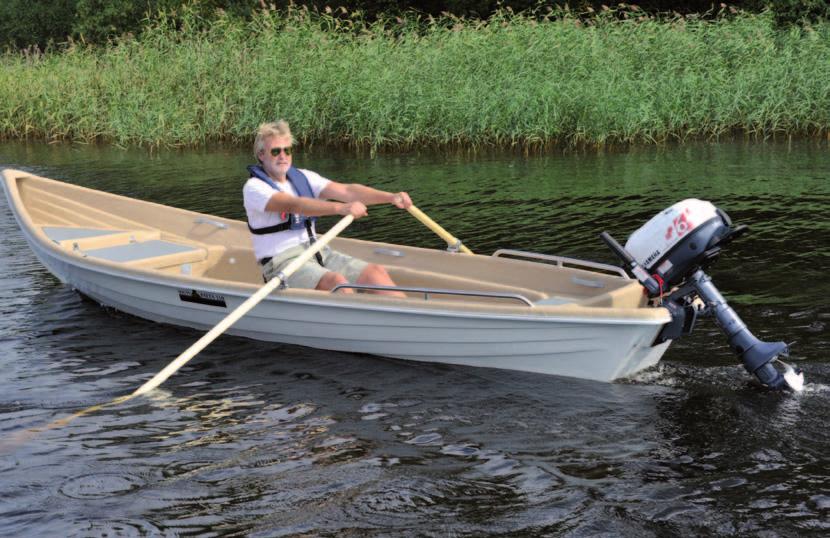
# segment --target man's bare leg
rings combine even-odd
[[[383,286],[389,286],[393,287],[396,285],[384,267],[377,264],[369,264],[360,275],[356,283],[359,284]],[[392,291],[378,290],[373,293],[395,297],[404,298],[407,296],[402,292],[398,291]]]
[[[369,264],[359,276],[356,284],[394,287],[395,284],[384,267],[376,264]],[[348,280],[344,276],[339,273],[329,271],[321,278],[315,289],[325,291],[330,290],[339,285],[344,284],[348,284]],[[403,292],[395,291],[376,290],[370,292],[394,297],[405,298],[406,296]],[[354,293],[353,289],[345,288],[339,292],[346,293]]]
[[[316,290],[329,291],[338,285],[344,284],[348,284],[348,280],[341,274],[330,271],[325,273],[323,277],[317,283]],[[354,290],[349,288],[344,288],[337,293],[354,293]]]

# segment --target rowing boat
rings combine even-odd
[[[605,381],[628,377],[659,362],[671,340],[656,343],[661,330],[673,319],[667,309],[650,304],[641,284],[615,266],[552,255],[501,249],[488,256],[337,237],[331,245],[338,250],[385,266],[406,298],[370,294],[285,288],[276,290],[226,332],[253,339],[410,360],[516,370]],[[11,169],[3,170],[3,187],[11,209],[28,244],[45,267],[62,282],[103,305],[152,321],[208,330],[262,286],[262,278],[245,222],[199,213],[86,188]]]

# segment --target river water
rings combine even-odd
[[[0,536],[138,536],[142,535],[273,536],[475,536],[731,534],[797,536],[830,534],[830,371],[828,259],[830,252],[830,150],[817,144],[731,143],[631,150],[623,153],[526,156],[505,153],[370,155],[300,150],[294,162],[335,179],[364,182],[389,190],[407,190],[422,209],[480,253],[504,247],[615,262],[597,235],[607,229],[620,240],[662,209],[687,196],[711,200],[752,230],[728,249],[710,272],[715,283],[760,339],[795,341],[791,359],[805,370],[807,389],[799,395],[761,391],[738,364],[712,320],[702,320],[693,335],[672,345],[659,366],[628,382],[608,384],[524,373],[415,363],[222,337],[155,393],[39,434],[0,454]],[[2,198],[0,208],[0,429],[5,440],[89,405],[129,393],[198,338],[195,331],[152,323],[98,307],[58,282],[34,259]],[[248,151],[234,148],[155,152],[104,147],[2,143],[0,167],[15,167],[85,186],[232,218],[243,217],[240,194]],[[441,248],[441,241],[405,214],[380,206],[345,231],[347,236]]]

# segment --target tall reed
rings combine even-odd
[[[76,46],[44,54],[8,52],[0,56],[0,137],[112,142],[123,145],[198,145],[213,141],[248,142],[259,122],[286,117],[303,141],[375,148],[406,148],[418,145],[455,146],[493,145],[527,147],[648,143],[739,134],[762,137],[781,135],[826,136],[830,120],[830,23],[784,30],[776,28],[770,15],[741,14],[712,21],[678,18],[662,21],[632,12],[600,17],[589,24],[563,12],[546,21],[502,12],[485,21],[456,19],[389,19],[372,22],[295,10],[288,12],[264,11],[248,23],[222,16],[208,24],[188,16],[175,22],[160,16],[138,39],[127,38],[100,48]]]

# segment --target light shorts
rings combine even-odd
[[[324,246],[321,252],[325,267],[321,266],[315,257],[313,257],[287,278],[286,285],[291,288],[315,289],[321,278],[329,271],[341,274],[351,283],[355,283],[360,275],[367,267],[368,263],[358,258],[353,257]],[[305,243],[288,249],[274,257],[262,267],[262,272],[265,279],[269,281],[281,271],[292,261],[299,256],[309,245]]]

